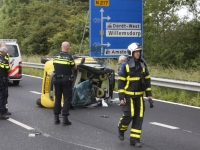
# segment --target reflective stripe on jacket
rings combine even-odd
[[[56,74],[59,75],[71,75],[72,73],[72,69],[75,65],[74,59],[73,59],[72,55],[69,54],[65,52],[61,52],[59,53],[54,56],[53,63],[55,71]]]
[[[5,59],[9,61],[10,59],[10,57],[8,53],[7,54],[5,57]]]
[[[8,71],[10,68],[8,61],[9,60],[6,60],[1,54],[0,56],[0,77],[7,77],[8,75]]]
[[[54,64],[60,64],[73,65],[75,64],[74,61],[75,60],[71,60],[65,57],[60,56],[56,56],[53,61]]]

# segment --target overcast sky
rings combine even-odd
[[[186,6],[182,7],[182,8],[179,12],[178,10],[178,15],[181,17],[179,18],[183,18],[185,16],[189,16],[189,18],[192,18],[193,16],[191,12],[190,14]],[[200,10],[200,0],[197,0],[197,5],[199,12]]]
[[[179,14],[180,18],[182,18],[187,15],[191,18],[192,18],[192,14],[188,12],[187,7],[183,7],[179,12],[178,10],[178,16]]]

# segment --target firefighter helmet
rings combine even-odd
[[[128,48],[128,54],[131,58],[133,56],[133,52],[136,51],[141,51],[142,49],[142,48],[139,43],[133,43],[129,45]]]

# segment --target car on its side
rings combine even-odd
[[[72,99],[71,106],[76,108],[79,107],[83,107],[92,103],[97,100],[94,98],[102,98],[105,100],[107,100],[113,96],[113,92],[115,83],[115,75],[114,70],[109,67],[108,65],[103,62],[100,62],[91,57],[79,56],[74,56],[74,59],[76,64],[78,68],[76,71],[72,71],[73,77],[73,83],[72,81],[73,89],[73,94]],[[55,89],[52,80],[54,76],[54,71],[53,60],[48,58],[47,59],[43,58],[42,57],[41,62],[45,64],[44,67],[44,73],[43,77],[41,97],[37,99],[36,104],[42,107],[50,108],[54,108],[55,98]],[[82,83],[86,84],[81,87],[80,85],[84,84]],[[89,86],[87,86],[88,84],[89,82]]]

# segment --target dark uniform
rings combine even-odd
[[[6,87],[7,85],[6,90],[6,115],[11,115],[11,114],[8,110],[7,106],[8,102],[8,95],[9,97],[8,88],[8,82],[7,84]],[[9,64],[10,58],[10,57],[8,53],[7,54],[5,57],[5,58],[8,62]]]
[[[72,56],[69,54],[65,52],[61,52],[58,54],[56,54],[54,59],[53,62],[55,73],[55,77],[54,75],[55,81],[54,80],[55,91],[55,95],[56,99],[54,109],[55,120],[55,124],[61,123],[60,122],[58,118],[58,115],[61,114],[61,103],[62,95],[63,93],[64,99],[64,103],[62,111],[63,121],[63,125],[67,125],[72,123],[70,121],[69,123],[67,116],[69,115],[69,111],[72,98],[72,69],[75,65],[75,63]]]
[[[122,109],[124,113],[122,117],[119,122],[118,126],[119,132],[119,136],[120,140],[124,140],[124,131],[126,131],[131,121],[132,121],[130,137],[130,144],[135,146],[136,143],[140,143],[140,139],[142,131],[142,126],[144,114],[145,106],[143,98],[144,91],[146,94],[146,96],[152,96],[151,91],[150,76],[148,71],[144,60],[140,58],[139,60],[135,61],[133,57],[129,57],[127,63],[124,64],[126,65],[121,65],[121,68],[119,68],[118,87],[119,100],[127,99],[125,105],[122,105]],[[139,147],[141,146],[140,144]]]
[[[5,59],[4,56],[3,57],[0,53],[0,119],[8,119],[7,115],[6,117],[5,115],[6,111],[6,107],[4,106],[6,106],[7,92],[8,76],[9,64],[8,60]]]

